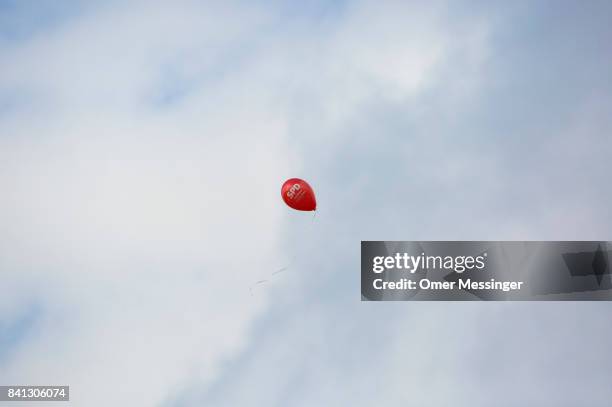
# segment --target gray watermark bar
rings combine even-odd
[[[69,401],[69,386],[24,386],[17,385],[13,386],[0,386],[0,401]]]
[[[361,292],[363,301],[472,301],[476,300],[497,301],[612,301],[612,242],[606,241],[361,241]]]

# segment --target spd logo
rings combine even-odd
[[[295,184],[288,190],[287,195],[287,197],[292,199],[296,196],[295,195],[300,189],[301,188],[299,184]]]

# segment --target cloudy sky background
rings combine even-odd
[[[359,240],[494,239],[611,240],[609,161],[612,150],[612,4],[606,1],[466,2],[138,2],[13,1],[0,1],[0,272],[0,384],[69,384],[74,406],[364,406],[381,405],[458,406],[575,405],[608,406],[612,396],[611,307],[604,303],[361,303],[359,292]],[[316,217],[287,210],[278,193],[284,179],[296,176],[308,179],[317,191],[319,210]],[[290,262],[292,267],[249,295],[249,285]]]

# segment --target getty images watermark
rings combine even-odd
[[[450,300],[612,300],[612,286],[610,262],[612,258],[612,242],[600,241],[427,241],[418,242],[375,241],[361,241],[361,292],[363,301]]]

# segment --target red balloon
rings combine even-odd
[[[316,210],[316,200],[314,192],[310,185],[304,180],[297,178],[291,178],[284,183],[281,189],[281,195],[285,203],[291,208],[302,211],[312,211]]]

